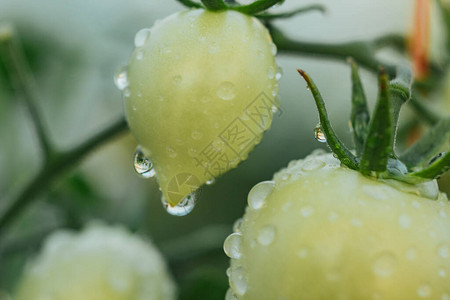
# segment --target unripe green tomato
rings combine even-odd
[[[163,258],[156,248],[149,241],[145,241],[119,227],[110,227],[99,224],[92,224],[82,232],[78,234],[62,230],[56,232],[47,238],[42,251],[32,262],[28,264],[19,283],[15,300],[150,300],[172,300],[176,298],[175,286],[166,266]]]
[[[255,18],[233,11],[212,12],[201,9],[195,9],[174,14],[156,23],[151,29],[143,30],[136,35],[136,47],[128,64],[127,83],[123,88],[127,121],[132,132],[155,168],[157,178],[164,197],[172,205],[176,205],[194,189],[233,168],[241,161],[246,159],[249,153],[260,140],[264,131],[270,127],[273,112],[277,106],[278,80],[280,76],[274,57],[276,49],[266,28]],[[191,175],[191,183],[182,190],[181,184],[183,174]],[[173,189],[174,178],[180,186]]]
[[[225,252],[232,258],[228,273],[231,288],[226,299],[278,300],[325,299],[450,299],[450,206],[445,194],[440,194],[434,181],[417,187],[399,183],[394,187],[383,182],[366,177],[355,171],[342,166],[331,154],[314,154],[303,160],[291,162],[287,168],[275,174],[273,181],[257,184],[249,194],[249,205],[242,220],[236,226],[235,231],[224,243]],[[439,198],[435,200],[419,196],[423,194]]]

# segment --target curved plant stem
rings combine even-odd
[[[336,59],[344,61],[349,57],[351,57],[360,65],[370,70],[377,72],[380,66],[384,67],[389,75],[392,77],[396,74],[396,67],[392,65],[383,63],[375,57],[375,51],[381,47],[384,47],[388,45],[394,45],[398,46],[398,42],[399,36],[395,35],[391,35],[379,38],[372,41],[360,41],[334,44],[316,43],[297,41],[287,37],[282,31],[271,25],[267,25],[272,36],[273,41],[281,52],[317,56]]]
[[[275,5],[284,1],[285,0],[257,0],[250,4],[240,6],[232,7],[232,9],[248,15],[255,15],[260,13],[270,8]]]
[[[176,0],[179,2],[183,5],[189,8],[202,8],[204,7],[200,4],[196,2],[189,0]]]
[[[29,182],[21,192],[10,200],[7,207],[0,215],[0,235],[6,226],[42,192],[50,186],[52,182],[66,171],[73,167],[92,151],[104,143],[111,140],[123,133],[127,130],[127,124],[124,118],[122,118],[72,149],[64,152],[58,152],[52,156],[50,160],[46,161],[40,170]],[[3,198],[2,202],[7,200]]]
[[[38,140],[46,160],[48,160],[54,151],[54,148],[49,137],[47,129],[43,121],[41,114],[37,105],[40,101],[39,94],[36,87],[36,83],[25,60],[23,50],[17,37],[14,33],[14,29],[11,28],[2,30],[11,30],[11,34],[7,35],[0,39],[1,54],[3,53],[2,58],[9,71],[13,86],[15,87],[16,91],[23,99],[30,115],[37,134]]]
[[[324,6],[322,5],[316,4],[315,4],[303,7],[288,12],[275,14],[264,13],[255,15],[258,18],[262,20],[269,20],[278,19],[289,18],[299,14],[305,13],[313,11],[318,11],[324,13],[326,10]]]

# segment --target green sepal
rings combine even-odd
[[[356,153],[357,156],[360,156],[363,150],[364,142],[367,136],[370,117],[366,98],[361,80],[358,71],[358,67],[355,61],[351,58],[347,59],[351,65],[352,91],[352,101],[351,120],[351,124]]]
[[[269,20],[280,19],[289,18],[299,14],[301,14],[313,11],[318,11],[324,13],[326,10],[324,6],[322,5],[316,4],[315,4],[303,7],[288,12],[276,14],[263,13],[255,15],[255,17],[256,17],[263,20]]]
[[[423,166],[427,162],[446,144],[450,144],[450,116],[443,119],[439,122],[426,133],[422,138],[401,154],[399,158],[407,167],[411,169],[415,169]]]
[[[216,11],[225,10],[229,8],[225,3],[223,0],[201,0],[206,9],[213,11]]]
[[[246,5],[231,7],[230,9],[249,15],[255,15],[259,14],[277,4],[284,2],[284,0],[258,0],[250,4]]]
[[[426,167],[419,171],[411,173],[408,174],[408,177],[413,177],[417,178],[417,177],[431,180],[439,178],[439,176],[450,169],[450,150],[442,155],[442,157],[436,159],[430,164]]]
[[[195,2],[191,0],[176,0],[180,3],[185,6],[189,8],[203,8],[203,6],[199,3]]]
[[[358,170],[358,164],[355,155],[348,150],[343,143],[339,140],[330,124],[326,109],[325,104],[322,97],[315,84],[308,74],[302,70],[298,69],[297,70],[307,83],[308,86],[313,96],[319,113],[319,117],[322,130],[326,138],[327,143],[333,153],[343,164],[352,169]]]
[[[368,134],[364,146],[363,152],[361,156],[360,167],[361,174],[372,175],[371,172],[380,173],[386,171],[388,159],[392,152],[393,146],[393,134],[394,130],[393,125],[393,118],[391,110],[392,106],[390,97],[388,77],[384,70],[381,70],[379,74],[379,94],[375,110],[370,122]]]

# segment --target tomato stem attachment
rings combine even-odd
[[[206,9],[213,11],[216,11],[225,10],[229,8],[225,3],[223,0],[201,0],[202,4],[204,5]]]
[[[280,4],[284,2],[284,0],[257,0],[250,4],[240,6],[232,7],[233,10],[249,15],[256,15],[261,13],[275,5]]]

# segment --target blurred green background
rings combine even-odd
[[[185,217],[177,217],[167,214],[161,204],[159,191],[154,179],[146,180],[137,176],[131,164],[136,142],[129,133],[113,141],[95,151],[70,172],[58,180],[49,191],[42,194],[9,229],[0,254],[0,290],[12,292],[27,259],[36,254],[44,237],[57,228],[79,229],[91,219],[100,219],[110,223],[121,223],[136,232],[153,240],[167,258],[179,288],[181,299],[222,299],[228,286],[225,271],[229,262],[221,248],[221,243],[231,231],[233,222],[243,214],[246,203],[246,195],[254,184],[271,178],[274,172],[287,165],[290,160],[302,158],[316,148],[325,147],[314,139],[313,130],[318,120],[312,97],[295,70],[300,67],[308,71],[321,89],[335,129],[345,142],[349,143],[348,117],[350,112],[350,68],[342,62],[299,55],[280,55],[277,60],[285,72],[280,82],[281,110],[274,118],[272,127],[246,161],[233,170],[217,179],[215,184],[205,187],[194,211]],[[133,49],[134,34],[141,28],[150,27],[155,21],[184,8],[174,0],[93,1],[47,0],[0,0],[0,22],[11,22],[19,33],[43,100],[38,103],[53,138],[61,148],[69,148],[109,124],[123,114],[122,94],[113,85],[113,75],[116,69],[126,62]],[[303,41],[337,42],[372,38],[388,33],[407,34],[411,31],[414,5],[412,0],[374,0],[307,1],[287,0],[277,11],[285,11],[302,5],[321,3],[328,9],[325,15],[314,12],[274,23],[290,36]],[[42,160],[33,127],[23,103],[16,98],[2,66],[0,76],[0,196],[14,195],[36,172]],[[372,106],[376,95],[376,77],[363,69],[362,76]],[[388,61],[401,62],[406,58],[386,50],[379,55]],[[432,56],[439,58],[442,54],[432,48]],[[438,33],[433,39],[437,44],[441,41]],[[407,118],[411,113],[407,108],[402,117]]]

